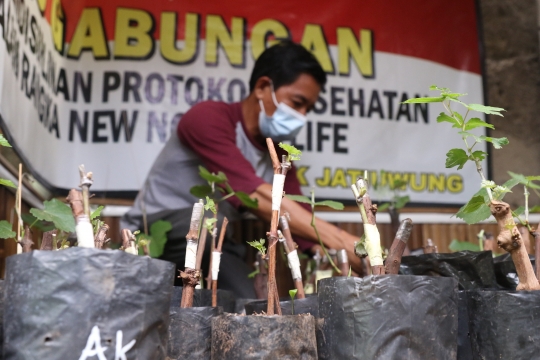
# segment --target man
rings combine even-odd
[[[305,115],[313,108],[326,81],[326,75],[315,58],[302,46],[286,41],[267,49],[257,60],[251,75],[249,96],[241,102],[232,104],[208,101],[193,106],[182,118],[177,129],[177,136],[172,135],[150,171],[149,175],[132,208],[122,219],[122,227],[141,230],[144,215],[149,225],[160,219],[171,221],[173,228],[168,234],[168,240],[162,258],[177,263],[178,269],[183,269],[186,243],[185,238],[188,231],[192,207],[197,200],[189,191],[192,186],[204,184],[198,174],[198,166],[203,164],[211,173],[221,171],[225,173],[232,188],[236,191],[243,191],[258,200],[258,208],[251,211],[260,218],[270,222],[271,214],[271,193],[273,169],[264,138],[270,137],[276,142],[293,139],[305,123]],[[223,251],[219,281],[220,288],[231,290],[241,297],[254,297],[253,287],[247,278],[249,269],[242,259],[243,247],[226,241]],[[290,227],[301,249],[306,251],[318,241],[310,224],[311,212],[301,205],[284,197],[282,204],[282,213],[286,212],[295,215]],[[337,249],[346,248],[353,267],[360,265],[353,253],[353,245],[357,238],[322,220],[318,220],[317,225],[322,239],[328,247]],[[233,197],[219,204],[219,220],[226,216],[230,220],[237,220],[242,209],[240,201]],[[286,177],[284,191],[289,194],[301,194],[294,166]]]

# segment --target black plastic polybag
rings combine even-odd
[[[246,316],[226,314],[212,319],[212,360],[235,360],[239,359],[246,360],[251,359],[255,360],[264,359],[272,360],[290,359],[313,360],[317,359],[317,347],[315,335],[315,320],[313,316],[305,314],[290,316],[262,316],[256,315]]]
[[[412,276],[381,275],[360,278],[333,277],[318,281],[319,317],[323,319],[324,346],[320,346],[319,359],[408,359],[457,359],[457,333],[458,319],[457,296],[457,282],[452,278],[421,276]]]
[[[59,251],[35,251],[9,257],[7,261],[7,274],[5,282],[5,303],[4,322],[6,359],[45,359],[50,360],[81,359],[117,359],[116,354],[123,354],[130,359],[165,359],[167,332],[169,320],[169,309],[175,266],[171,263],[146,257],[135,256],[122,251],[81,248],[71,248]]]
[[[4,359],[4,333],[2,323],[3,325],[4,309],[4,280],[0,280],[0,359]]]
[[[206,307],[176,308],[170,307],[169,339],[167,347],[167,360],[211,360],[211,354],[212,318],[223,313],[222,307]]]
[[[475,359],[540,359],[540,291],[504,291],[476,290],[468,292],[469,323],[473,355]]]
[[[494,258],[494,269],[496,277],[498,284],[507,289],[515,290],[519,283],[519,279],[517,275],[515,266],[510,254],[506,252],[506,254],[498,256]],[[535,267],[535,261],[534,257],[529,255],[533,268]]]
[[[468,304],[467,291],[458,291],[458,342],[457,359],[462,360],[473,360],[472,348],[469,331],[469,325]]]
[[[217,289],[217,306],[222,307],[224,312],[231,313],[235,312],[236,303],[236,299],[233,292],[225,290]],[[212,291],[208,289],[195,289],[194,293],[193,302],[193,307],[212,307]],[[183,287],[175,286],[173,290],[173,294],[171,300],[171,308],[180,307],[182,296]]]
[[[295,299],[294,302],[291,300],[284,300],[280,301],[282,313],[284,315],[310,314],[317,318],[318,316],[318,299],[316,293],[311,295],[307,295],[305,299]],[[267,311],[267,300],[257,300],[245,304],[246,315],[260,314]],[[293,311],[293,306],[294,308],[294,314]]]
[[[235,309],[234,313],[241,314],[245,314],[245,304],[256,301],[259,301],[259,299],[239,298],[237,298],[235,304]]]
[[[476,289],[481,288],[497,288],[492,255],[491,251],[478,252],[466,251],[451,253],[436,253],[424,254],[417,256],[406,256],[402,258],[400,269],[400,274],[407,275],[419,275],[434,276],[453,277],[458,281],[460,290]]]

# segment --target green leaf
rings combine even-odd
[[[93,220],[101,215],[101,213],[104,208],[104,206],[98,206],[98,208],[97,208],[92,212],[90,216],[90,220]]]
[[[484,205],[479,206],[476,210],[468,212],[464,212],[465,208],[470,204],[468,203],[465,205],[456,213],[456,217],[463,219],[467,224],[474,224],[487,219],[491,216],[491,212],[489,206],[485,205],[489,200],[487,192],[485,188],[481,188],[473,197],[475,201],[479,200],[478,197],[482,197]]]
[[[241,191],[237,191],[236,193],[235,191],[235,196],[241,201],[243,205],[249,208],[252,208],[257,209],[258,207],[258,201],[257,199],[253,199],[246,193]]]
[[[446,168],[451,168],[457,166],[458,166],[458,170],[462,168],[463,168],[463,166],[469,159],[466,153],[463,149],[459,149],[455,148],[456,149],[452,149],[445,155],[447,156],[446,163]]]
[[[407,194],[406,196],[396,197],[395,202],[395,207],[396,209],[400,209],[404,207],[410,200],[410,198]]]
[[[487,106],[479,104],[470,104],[466,107],[470,110],[476,111],[488,114],[500,116],[504,116],[499,112],[504,111],[506,111],[502,108]]]
[[[28,213],[20,215],[23,221],[23,222],[29,225],[32,225],[32,227],[37,229],[43,232],[54,230],[55,228],[54,224],[51,222],[43,221],[39,220],[35,217],[32,215]]]
[[[5,239],[15,238],[16,234],[13,230],[12,232],[12,226],[9,222],[5,220],[1,220],[0,223],[0,238]]]
[[[529,213],[540,213],[540,206],[538,205],[536,205],[529,209]]]
[[[448,122],[454,125],[453,127],[461,128],[461,123],[456,119],[450,116],[443,112],[441,112],[439,116],[437,118],[437,122],[439,123],[444,122]]]
[[[34,208],[30,209],[30,213],[40,220],[53,222],[56,228],[63,231],[68,232],[75,232],[75,223],[70,206],[62,202],[57,199],[52,199],[52,200],[44,202],[44,209],[42,210]]]
[[[10,143],[7,140],[1,133],[0,136],[0,145],[6,147],[11,147]]]
[[[227,178],[225,174],[219,171],[217,175],[209,172],[207,169],[202,166],[199,166],[199,174],[202,178],[211,183],[220,184],[226,182],[227,182]]]
[[[524,206],[519,206],[519,207],[514,210],[513,209],[513,214],[515,217],[519,216],[523,214],[525,210]]]
[[[479,245],[465,241],[461,241],[454,239],[453,239],[449,246],[449,249],[454,252],[463,251],[480,251],[480,249]]]
[[[210,231],[212,231],[214,227],[214,224],[218,221],[217,218],[207,218],[205,223],[204,226]]]
[[[0,185],[2,185],[13,188],[17,188],[17,187],[11,180],[5,179],[0,178]]]
[[[248,244],[258,250],[263,256],[264,257],[266,253],[266,247],[264,246],[265,242],[265,240],[261,238],[261,239],[257,241],[258,240],[251,241],[247,241]]]
[[[471,118],[465,125],[464,131],[465,130],[466,131],[471,130],[475,128],[482,127],[491,128],[489,129],[494,129],[494,126],[478,118]]]
[[[325,200],[323,201],[317,202],[313,205],[318,206],[326,206],[336,210],[342,210],[344,209],[344,205],[342,203],[335,201],[329,200]]]
[[[486,201],[485,201],[483,196],[479,195],[476,195],[470,200],[469,201],[462,210],[465,214],[474,212],[475,211],[479,209],[482,205],[486,205]]]
[[[156,258],[162,255],[164,250],[165,245],[167,241],[167,234],[172,228],[172,224],[168,221],[162,220],[158,220],[150,226],[150,238],[149,252],[151,257]]]
[[[310,198],[307,197],[303,195],[292,195],[286,194],[286,197],[292,200],[297,202],[309,204],[313,206],[315,206],[314,205]]]
[[[508,173],[511,177],[520,183],[528,187],[536,189],[540,189],[540,186],[536,184],[532,183],[532,180],[536,180],[540,177],[534,176],[525,176],[521,174],[514,173],[509,171]]]
[[[259,275],[260,271],[258,267],[257,269],[256,269],[252,272],[248,274],[248,278],[254,278],[258,273]]]
[[[475,159],[479,161],[481,161],[485,159],[487,156],[489,154],[483,151],[478,150],[473,152],[471,157],[469,158],[474,161]]]
[[[283,143],[279,143],[278,146],[287,152],[289,156],[289,159],[295,161],[300,160],[301,154],[302,156],[302,151],[299,150],[292,145],[287,144]]]
[[[484,136],[480,136],[479,138],[480,140],[484,140],[488,142],[492,143],[495,149],[501,149],[502,147],[503,146],[509,144],[509,142],[507,138],[506,137],[500,138],[495,138]]]
[[[196,185],[190,188],[190,193],[196,197],[199,198],[204,198],[212,194],[212,187],[209,185]]]
[[[407,184],[407,182],[401,179],[395,179],[391,187],[390,186],[391,190],[399,189],[403,188],[402,190],[406,190],[404,188]]]
[[[389,208],[391,204],[387,202],[388,203],[384,203],[380,205],[379,204],[377,208],[378,210],[379,211],[385,211]]]
[[[289,290],[289,294],[292,300],[294,300],[295,297],[298,291],[297,289],[292,289],[294,290]]]
[[[365,244],[365,234],[361,237],[360,241],[356,241],[354,244],[354,251],[356,255],[362,258],[368,256],[367,249],[366,251]]]
[[[430,103],[443,102],[445,98],[446,97],[440,96],[438,97],[428,97],[412,98],[405,101],[403,103],[407,104],[426,103]]]
[[[214,200],[206,196],[206,202],[203,209],[213,211],[211,212],[215,214],[217,213],[217,209],[216,209]]]

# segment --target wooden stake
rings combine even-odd
[[[215,250],[215,252],[217,252],[221,253],[222,251],[222,246],[224,239],[226,231],[226,228],[228,224],[228,219],[225,217],[223,221],[220,233],[218,244]],[[217,289],[218,279],[213,276],[212,277],[212,307],[216,307],[217,305]],[[214,261],[216,260],[215,258]]]
[[[405,249],[412,230],[413,225],[411,219],[404,219],[401,223],[395,236],[395,238],[389,252],[389,254],[385,262],[385,269],[387,274],[398,274],[400,266],[402,256]]]
[[[534,290],[540,290],[540,284],[535,274],[521,235],[514,221],[509,204],[501,201],[492,200],[490,204],[490,211],[497,221],[499,228],[499,234],[497,237],[498,246],[511,254],[512,259],[516,268],[516,272],[519,279],[519,283],[516,290],[523,290],[527,291]]]

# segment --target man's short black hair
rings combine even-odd
[[[274,89],[294,83],[300,75],[304,73],[312,76],[322,89],[326,83],[326,74],[317,60],[309,51],[302,46],[289,40],[285,40],[265,50],[256,61],[251,76],[249,84],[251,93],[254,89],[257,81],[261,76],[268,76],[273,82]]]

